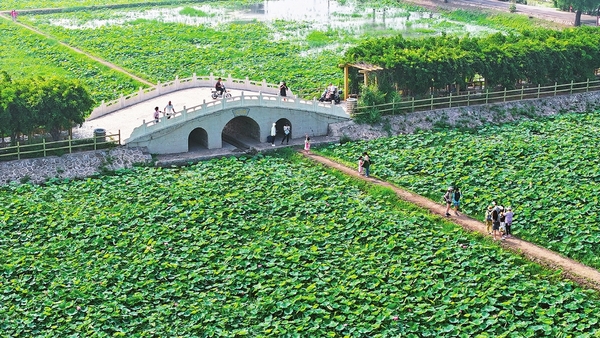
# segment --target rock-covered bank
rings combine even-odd
[[[59,157],[55,156],[41,158],[17,160],[6,162],[0,162],[0,186],[10,184],[10,182],[30,182],[38,184],[43,183],[52,178],[67,179],[83,178],[99,174],[105,171],[112,171],[121,169],[130,168],[135,164],[148,164],[152,162],[152,156],[139,148],[118,147],[108,150],[89,151],[64,155]]]

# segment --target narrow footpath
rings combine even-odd
[[[600,291],[600,271],[587,266],[571,259],[563,257],[555,252],[523,240],[516,238],[512,238],[502,241],[497,241],[500,245],[519,254],[523,255],[530,260],[551,269],[560,270],[563,276],[580,284]],[[399,188],[389,183],[373,177],[366,178],[358,174],[356,168],[351,168],[321,156],[312,153],[304,155],[312,160],[326,166],[340,171],[346,174],[360,179],[369,181],[380,186],[392,189],[397,195],[401,199],[419,206],[430,211],[430,212],[461,226],[466,230],[479,233],[488,236],[486,229],[485,224],[479,221],[462,214],[448,218],[444,217],[445,211],[445,206],[434,202],[426,198]]]

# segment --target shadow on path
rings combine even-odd
[[[571,259],[563,257],[555,252],[523,240],[516,238],[512,238],[497,242],[502,246],[524,256],[532,261],[552,269],[561,270],[563,276],[578,283],[600,291],[600,271],[587,266]],[[432,213],[461,226],[466,230],[479,233],[487,236],[487,231],[484,223],[462,214],[448,218],[444,217],[445,211],[445,206],[434,202],[426,198],[399,188],[389,183],[373,177],[366,178],[358,174],[357,170],[346,166],[316,154],[311,153],[306,156],[314,161],[335,169],[354,177],[372,182],[374,184],[392,189],[397,195],[401,199],[428,210]]]

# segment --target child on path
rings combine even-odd
[[[363,156],[359,156],[358,161],[358,171],[359,175],[362,175],[364,160],[363,161]]]
[[[159,107],[155,107],[154,116],[155,123],[158,123],[159,121],[160,114]]]
[[[306,134],[304,146],[305,153],[308,154],[309,154],[310,150],[310,137]]]
[[[505,221],[506,237],[511,238],[512,238],[512,235],[511,228],[514,215],[514,214],[511,207],[509,207],[508,206],[507,211],[505,214]]]
[[[503,207],[501,205],[500,207],[500,213],[499,217],[500,221],[500,229],[501,239],[504,240],[506,239],[505,216],[505,212]]]
[[[491,205],[489,205],[486,210],[485,213],[485,220],[487,233],[491,235],[492,233],[492,220],[491,216],[492,210],[493,209]]]

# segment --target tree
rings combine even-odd
[[[29,107],[35,116],[35,120],[39,126],[45,129],[52,137],[54,141],[59,140],[61,131],[69,129],[75,124],[81,124],[92,110],[95,104],[89,93],[78,80],[70,80],[54,77],[47,79],[39,78],[33,81],[34,83],[31,87],[31,92],[28,101]]]
[[[1,142],[3,145],[5,135],[10,134],[11,130],[12,120],[8,108],[11,103],[15,100],[15,92],[11,77],[3,70],[0,74],[0,134]]]
[[[588,12],[589,11],[593,11],[597,10],[600,4],[600,1],[596,0],[554,0],[554,6],[563,10],[567,10],[571,8],[575,11],[575,19],[574,26],[581,26],[581,15],[584,11]]]

